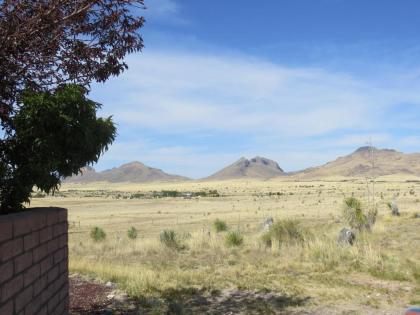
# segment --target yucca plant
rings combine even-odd
[[[377,215],[377,208],[370,209],[366,214],[362,207],[362,203],[358,199],[354,197],[349,197],[344,200],[343,217],[348,224],[349,224],[351,228],[358,230],[359,232],[364,231],[370,231],[373,225],[375,224]]]

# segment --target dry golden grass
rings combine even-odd
[[[33,198],[31,206],[61,206],[69,209],[70,234],[70,267],[72,271],[92,275],[101,279],[115,281],[130,294],[143,299],[145,305],[159,313],[170,299],[187,293],[232,290],[271,292],[302,299],[305,303],[282,305],[294,309],[315,309],[329,305],[344,310],[354,310],[363,314],[372,311],[401,310],[409,304],[420,303],[420,219],[414,219],[414,213],[420,213],[420,182],[406,180],[402,178],[387,178],[376,183],[376,197],[379,207],[379,218],[371,233],[359,235],[357,243],[351,247],[338,246],[336,241],[339,230],[346,225],[341,218],[343,198],[353,195],[365,202],[366,186],[364,180],[299,182],[275,180],[265,181],[194,182],[141,184],[65,184],[57,197]],[[265,217],[273,217],[275,221],[287,218],[299,220],[301,228],[308,232],[303,243],[285,244],[268,249],[261,240],[261,225]],[[215,189],[223,196],[190,199],[176,198],[140,199],[126,199],[134,194],[165,190],[200,191]],[[216,233],[212,224],[217,218],[226,221],[230,230],[239,230],[244,237],[244,244],[238,247],[226,247],[225,232]],[[165,229],[172,229],[182,236],[181,249],[166,248],[159,240],[159,233]],[[95,242],[88,235],[93,226],[102,227],[108,235],[104,242]],[[385,203],[393,199],[397,200],[401,213],[401,217],[391,217]],[[130,241],[126,232],[132,225],[138,230],[139,238]],[[264,308],[264,312],[276,314],[275,309]]]

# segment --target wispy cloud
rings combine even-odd
[[[328,158],[351,147],[362,145],[371,138],[374,142],[386,145],[396,138],[391,127],[402,127],[410,110],[400,117],[394,113],[403,105],[408,103],[415,107],[420,106],[420,81],[417,75],[418,69],[412,69],[392,78],[386,76],[368,80],[348,74],[307,67],[303,68],[285,66],[247,56],[227,54],[207,54],[176,51],[147,51],[143,54],[131,56],[127,61],[131,68],[124,75],[102,86],[95,86],[94,96],[105,104],[104,113],[113,114],[116,121],[124,130],[109,154],[105,155],[104,162],[124,158],[155,161],[173,172],[182,173],[192,176],[203,176],[216,167],[244,154],[269,154],[291,168],[302,166]],[[143,133],[153,134],[154,143],[137,144],[137,140],[123,141],[137,133],[140,140]],[[230,136],[235,139],[227,149],[218,145],[222,137]],[[311,148],[335,147],[343,149],[320,152],[317,158],[315,153],[310,153]],[[204,142],[191,141],[191,135],[209,135]],[[296,152],[306,158],[307,163],[296,163]],[[178,142],[168,145],[167,140],[175,136]],[[194,160],[207,161],[207,167],[200,164]]]

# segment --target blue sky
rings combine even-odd
[[[112,115],[118,127],[118,138],[94,168],[101,170],[136,160],[168,172],[197,178],[206,176],[241,157],[264,156],[276,160],[284,170],[291,171],[321,164],[342,155],[347,154],[371,140],[375,146],[393,148],[406,152],[420,151],[420,2],[415,0],[396,1],[380,0],[272,0],[256,1],[222,0],[208,1],[186,0],[148,0],[145,9],[146,25],[141,31],[145,41],[144,52],[127,57],[130,69],[119,77],[92,87],[91,98],[103,103],[102,116]]]

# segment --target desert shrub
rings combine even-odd
[[[179,237],[175,231],[173,230],[163,230],[160,234],[160,242],[164,245],[169,248],[175,249],[179,249],[183,246],[181,246]]]
[[[127,235],[129,239],[133,239],[133,240],[137,238],[138,234],[138,232],[136,228],[134,227],[130,227],[127,232]]]
[[[244,239],[242,235],[239,231],[231,231],[226,235],[225,242],[228,247],[234,247],[241,246],[243,243]]]
[[[375,224],[377,215],[377,209],[375,208],[368,210],[366,214],[362,207],[362,203],[355,197],[349,197],[344,200],[343,215],[344,220],[350,225],[350,227],[359,231],[370,231],[373,225]]]
[[[299,221],[286,219],[287,220],[282,220],[278,221],[272,225],[270,227],[268,231],[262,235],[262,240],[265,245],[269,247],[276,241],[280,245],[286,243],[298,243],[303,242],[305,233],[303,229],[299,225]]]
[[[225,221],[218,219],[216,219],[213,224],[214,228],[215,228],[216,232],[220,232],[227,231],[228,229],[228,227]]]
[[[98,227],[93,227],[95,228],[92,228],[90,235],[92,239],[96,242],[102,241],[106,238],[106,234],[104,230],[102,228]]]

